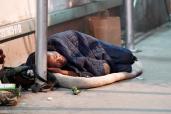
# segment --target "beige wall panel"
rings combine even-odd
[[[35,41],[34,34],[26,36],[24,36],[24,37],[13,40],[0,44],[0,48],[3,49],[5,56],[6,54],[5,62],[5,66],[17,66],[25,62],[27,57],[28,57],[29,54],[35,50]]]
[[[0,3],[1,1],[0,7],[1,11],[0,9],[0,25],[3,25],[11,23],[16,22],[30,18],[35,17],[34,14],[35,16],[35,0],[1,0]]]

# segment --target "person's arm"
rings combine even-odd
[[[105,63],[103,64],[105,75],[108,74],[110,74],[110,67],[108,63]]]
[[[59,68],[48,68],[48,70],[54,73],[59,73],[64,75],[73,76],[78,76],[78,74],[72,71],[64,70],[63,70]]]
[[[75,71],[63,70],[59,68],[48,68],[48,70],[54,73],[59,73],[64,75],[73,76],[78,76],[80,75],[74,72]],[[110,66],[106,63],[103,64],[103,65],[105,73],[105,74],[109,74],[110,72]]]
[[[73,59],[74,63],[76,63],[77,66],[81,68],[83,68],[87,70],[87,72],[89,72],[93,74],[93,76],[98,76],[105,75],[110,73],[110,67],[108,63],[106,62],[108,61],[103,60],[99,60],[95,58],[85,57],[78,57]]]

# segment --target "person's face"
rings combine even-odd
[[[67,62],[64,56],[63,56],[57,52],[55,51],[51,51],[53,52],[48,52],[47,57],[47,58],[48,67],[55,67],[59,68],[63,67],[66,63]]]

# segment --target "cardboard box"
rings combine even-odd
[[[106,42],[111,43],[116,45],[121,46],[121,33],[120,18],[118,17],[113,17],[111,16],[107,17],[95,16],[93,17],[89,17],[89,25],[91,34],[95,37]]]

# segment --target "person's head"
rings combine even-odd
[[[55,67],[60,68],[64,66],[67,62],[66,58],[62,55],[55,51],[48,51],[47,54],[47,63],[48,67]]]

